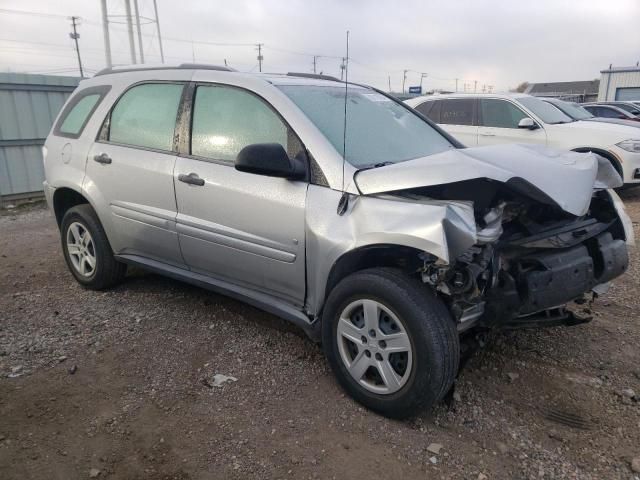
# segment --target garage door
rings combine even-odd
[[[616,91],[615,99],[621,101],[640,100],[640,87],[630,87],[628,88],[617,88]]]

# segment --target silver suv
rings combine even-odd
[[[612,189],[622,182],[609,162],[591,153],[557,152],[538,147],[506,145],[467,149],[419,113],[374,88],[300,75],[259,75],[239,73],[220,67],[183,65],[176,67],[107,70],[82,83],[58,117],[45,145],[46,196],[60,227],[64,256],[74,278],[85,287],[102,290],[124,280],[127,265],[135,265],[234,297],[293,322],[322,344],[329,362],[342,386],[359,402],[385,415],[402,418],[434,404],[451,389],[460,363],[460,339],[485,330],[580,323],[589,320],[564,307],[566,303],[606,289],[607,282],[625,272],[632,231],[621,202]]]

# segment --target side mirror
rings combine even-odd
[[[525,117],[520,120],[518,124],[518,128],[520,128],[532,130],[539,128],[539,126],[534,121],[534,120],[529,117]]]
[[[260,143],[249,145],[243,148],[238,154],[235,161],[235,169],[239,171],[261,175],[291,179],[292,180],[304,178],[306,172],[303,162],[298,159],[290,159],[286,151],[283,146],[277,143]]]

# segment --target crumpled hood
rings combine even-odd
[[[512,179],[523,179],[541,191],[565,211],[577,216],[585,215],[589,207],[593,189],[620,186],[621,180],[609,162],[595,154],[560,151],[536,145],[517,145],[511,144],[457,149],[453,149],[437,154],[381,167],[356,172],[354,180],[360,192],[365,195],[438,185],[480,178],[485,178],[505,183]]]

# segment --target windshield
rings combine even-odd
[[[381,94],[363,87],[349,86],[347,98],[346,160],[357,168],[373,167],[380,164],[395,163],[435,154],[455,147],[442,135],[426,122],[409,109]],[[330,142],[339,154],[343,154],[345,103],[345,86],[317,86],[281,85],[277,87],[286,94],[307,116]]]
[[[557,108],[546,102],[534,97],[529,96],[527,97],[519,97],[515,99],[532,112],[545,123],[550,124],[568,123],[574,121],[573,119],[565,114]]]
[[[615,104],[615,106],[624,110],[633,115],[640,115],[640,111],[638,108],[631,105],[625,104]]]
[[[553,102],[554,103],[548,102],[555,106],[567,115],[576,120],[582,120],[589,119],[594,117],[591,113],[576,103],[563,101]]]

